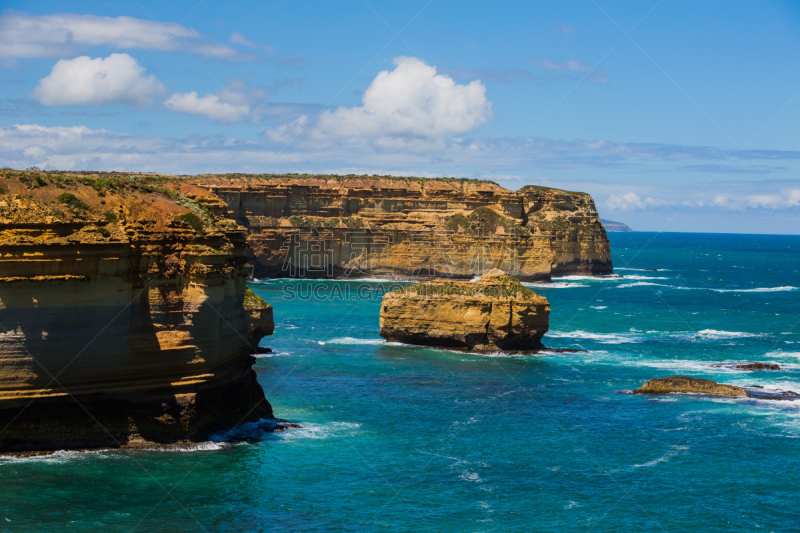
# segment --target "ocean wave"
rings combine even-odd
[[[653,286],[668,287],[672,286],[662,284],[642,281],[638,281],[631,283],[624,283],[617,286],[617,288],[627,288],[643,286]]]
[[[288,352],[270,352],[268,353],[261,353],[253,354],[253,356],[257,359],[261,359],[277,357],[286,356],[291,354]]]
[[[383,338],[375,339],[360,339],[352,337],[341,337],[322,342],[322,344],[347,345],[376,345],[385,344],[386,342]]]
[[[708,289],[715,292],[726,293],[753,293],[776,292],[784,292],[795,291],[799,289],[798,287],[790,286],[781,286],[779,287],[770,287],[746,289],[716,289],[712,288]]]
[[[325,439],[347,437],[355,435],[360,429],[361,425],[357,423],[341,422],[331,422],[326,424],[303,423],[301,428],[274,434],[280,440],[289,441],[304,440],[308,439],[313,440],[321,440]]]
[[[523,282],[522,285],[530,288],[543,289],[573,288],[589,287],[589,285],[582,284],[578,283],[554,282],[546,283],[533,283]]]
[[[619,275],[597,276],[575,275],[569,275],[565,276],[554,277],[551,279],[565,281],[619,281],[623,277]]]
[[[625,334],[608,334],[587,332],[580,330],[569,332],[564,332],[550,331],[544,335],[545,337],[590,340],[605,344],[616,344],[633,343],[642,342],[643,338],[636,336],[628,336]]]
[[[684,451],[690,448],[687,446],[672,446],[669,452],[659,458],[641,464],[637,464],[633,465],[633,468],[650,467],[654,466],[662,462],[668,461],[672,458]]]
[[[627,267],[614,267],[614,270],[618,270],[637,271],[655,271],[659,272],[666,271],[670,271],[670,269],[646,269]]]
[[[26,457],[7,455],[0,456],[0,466],[4,464],[11,464],[30,461],[35,462],[60,463],[79,459],[103,457],[109,458],[115,455],[111,452],[116,452],[119,450],[109,449],[101,449],[97,450],[58,450],[51,453],[47,453],[40,455],[24,456]]]
[[[589,306],[592,308],[598,310],[602,310],[607,308],[607,306]]]
[[[697,332],[697,335],[705,338],[712,339],[748,338],[761,337],[765,334],[760,334],[745,332],[737,332],[708,329],[705,329]]]
[[[630,275],[626,275],[621,278],[623,280],[665,280],[670,278],[665,277],[653,276]]]

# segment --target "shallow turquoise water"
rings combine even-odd
[[[377,282],[269,281],[250,285],[275,306],[276,334],[262,342],[275,351],[260,358],[255,369],[277,415],[303,425],[303,429],[270,436],[253,424],[238,430],[247,440],[231,447],[215,441],[191,452],[126,452],[64,453],[48,458],[0,460],[0,527],[9,531],[496,531],[793,531],[800,522],[796,501],[800,488],[800,403],[720,399],[687,395],[651,398],[623,393],[654,377],[682,374],[732,383],[800,391],[800,237],[633,233],[611,235],[616,270],[624,279],[565,278],[539,290],[552,302],[551,329],[544,343],[551,348],[586,348],[587,353],[519,357],[474,355],[384,343],[377,334],[380,295],[393,284]],[[778,362],[782,371],[743,372],[711,366],[717,362],[747,360]],[[659,268],[657,272],[625,268]]]

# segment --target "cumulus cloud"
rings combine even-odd
[[[44,105],[81,105],[126,104],[136,106],[143,106],[153,102],[157,94],[164,92],[164,86],[152,75],[146,76],[144,67],[128,54],[117,53],[105,58],[92,58],[85,56],[80,56],[73,59],[58,61],[48,76],[42,79],[31,95]]]
[[[249,107],[224,102],[218,95],[212,94],[208,94],[200,98],[197,92],[193,92],[187,93],[174,93],[164,102],[164,106],[171,111],[210,118],[224,123],[238,121],[249,112]]]
[[[252,60],[257,58],[253,53],[243,52],[232,47],[215,41],[212,37],[200,33],[194,29],[178,24],[126,17],[107,17],[91,15],[63,14],[36,16],[14,11],[7,11],[0,18],[0,58],[61,57],[74,54],[95,46],[108,46],[120,49],[140,49],[168,51],[184,50],[206,57],[231,60]]]
[[[276,110],[266,108],[264,101],[267,97],[267,87],[263,85],[250,87],[245,78],[234,77],[230,79],[226,87],[216,94],[210,94],[200,97],[197,92],[181,93],[174,93],[164,102],[164,106],[171,111],[209,118],[222,123],[236,122],[252,116],[259,117]],[[279,79],[276,84],[280,83]]]
[[[450,134],[463,133],[476,128],[492,118],[492,105],[486,96],[486,89],[481,81],[475,80],[466,85],[458,84],[449,76],[437,73],[437,69],[417,58],[407,57],[394,58],[395,70],[379,72],[364,94],[361,106],[341,107],[333,111],[325,111],[314,121],[303,115],[294,122],[268,132],[274,138],[290,140],[302,133],[312,142],[325,143],[357,138],[367,142],[372,141],[383,142],[386,146],[398,144],[406,146],[416,143],[415,139],[440,138]]]
[[[650,197],[643,199],[637,194],[632,191],[621,195],[612,195],[606,202],[607,207],[612,210],[620,210],[643,209],[658,202],[654,198]]]

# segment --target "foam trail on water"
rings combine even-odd
[[[384,344],[387,342],[383,339],[360,339],[352,337],[340,337],[325,341],[325,344],[346,345],[377,345]]]

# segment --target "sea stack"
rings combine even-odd
[[[387,293],[383,298],[380,314],[380,335],[387,340],[412,344],[442,347],[476,353],[506,352],[519,353],[532,353],[542,349],[541,339],[548,329],[550,307],[546,298],[525,287],[517,280],[498,270],[493,270],[475,282],[443,280],[429,281]]]
[[[274,416],[252,369],[253,354],[260,337],[273,331],[271,307],[251,297],[245,309],[245,229],[224,217],[225,205],[208,191],[173,179],[111,175],[0,171],[0,452],[109,447],[141,447],[204,440],[213,432],[253,420]]]

